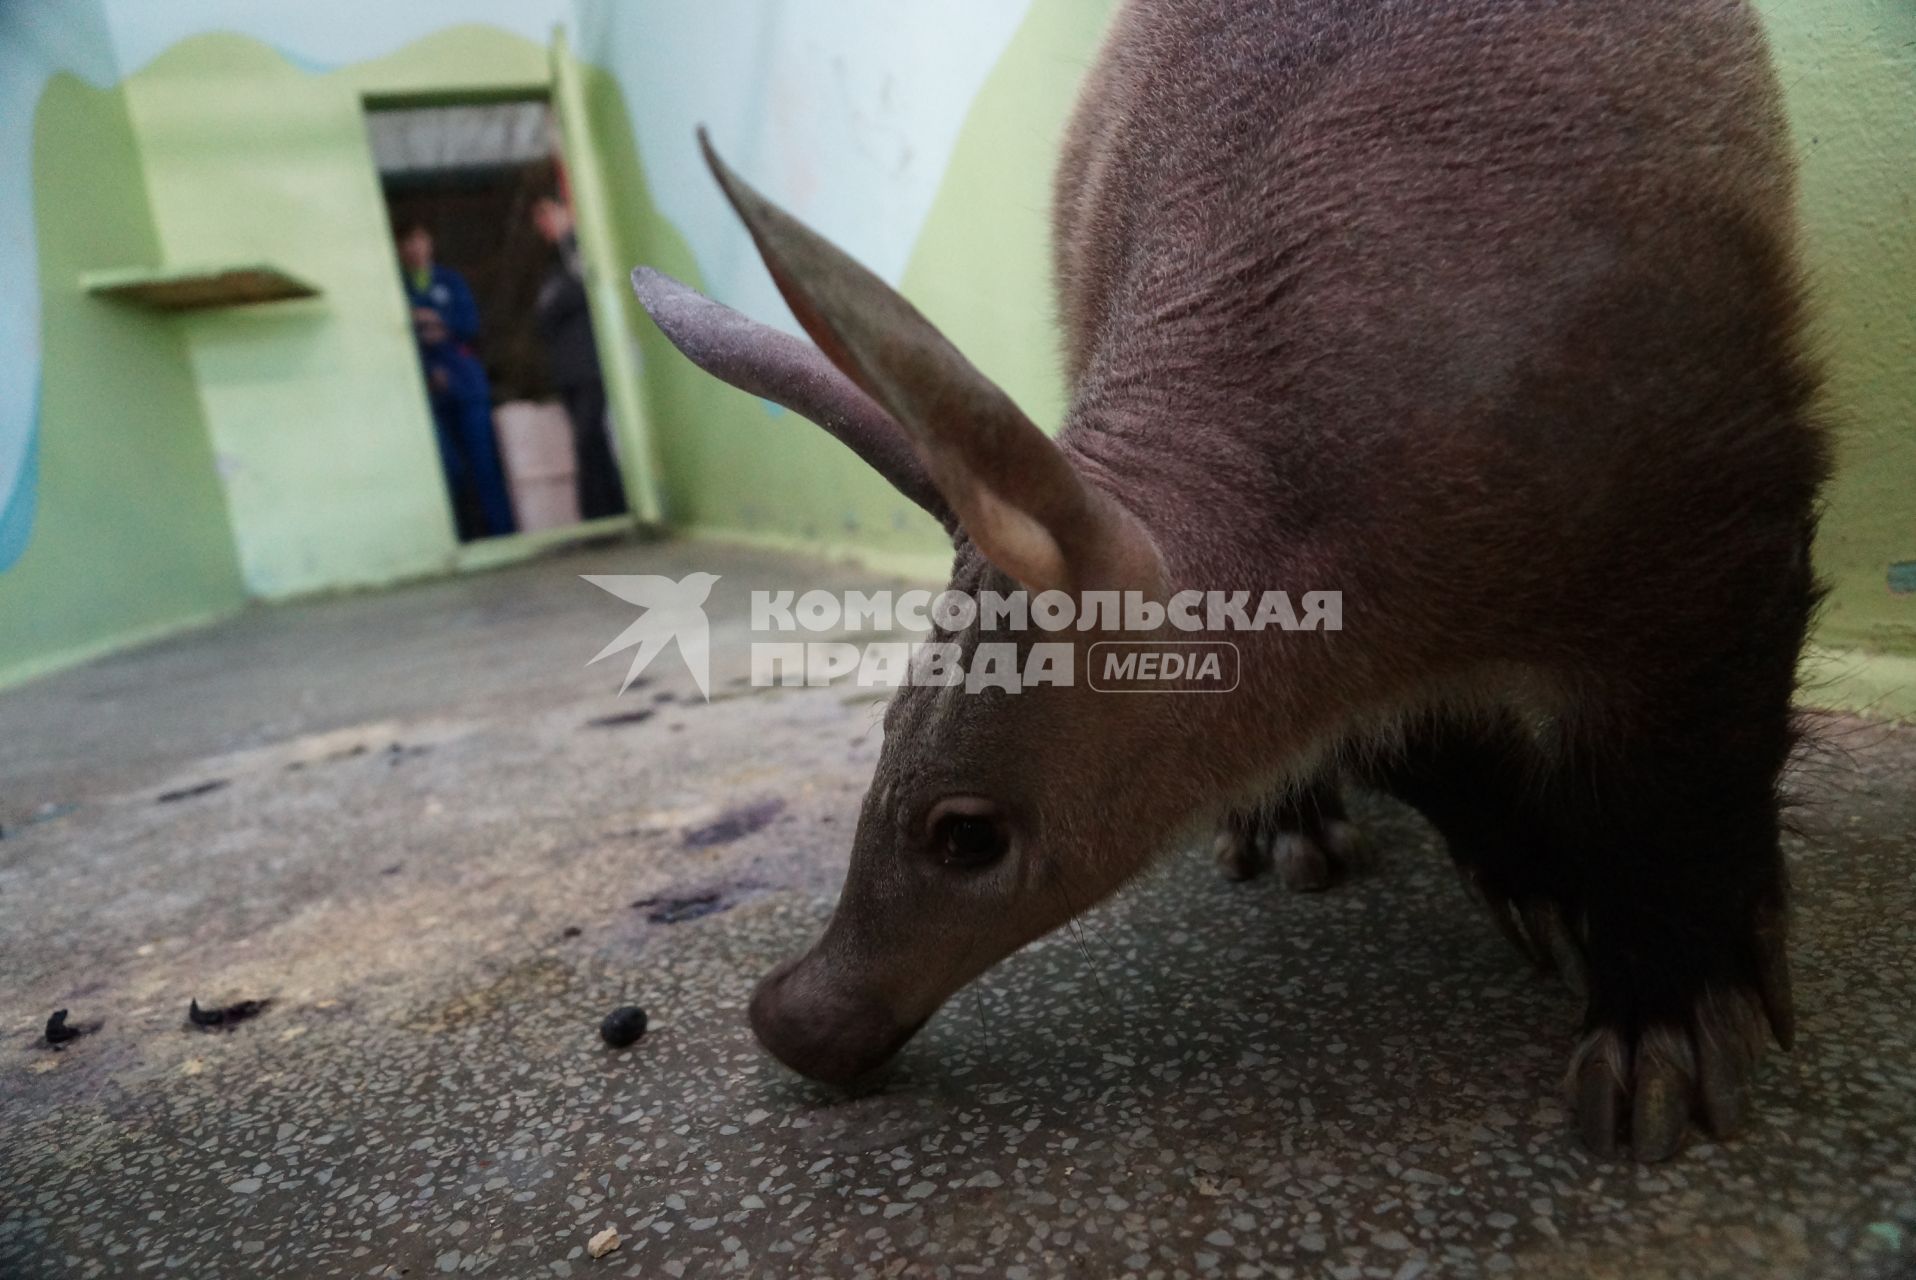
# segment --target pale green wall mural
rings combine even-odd
[[[37,114],[34,183],[47,362],[42,386],[40,505],[32,536],[15,566],[0,578],[0,667],[50,653],[89,652],[128,635],[152,635],[232,611],[245,599],[195,383],[183,342],[162,318],[101,304],[78,288],[82,272],[152,253],[155,238],[123,96],[63,75],[49,84]],[[84,149],[57,143],[85,137]]]
[[[1801,166],[1808,268],[1818,307],[1817,341],[1831,376],[1829,409],[1839,437],[1838,466],[1818,544],[1818,565],[1833,587],[1819,636],[1824,643],[1916,655],[1916,583],[1891,591],[1891,564],[1916,561],[1916,144],[1916,6],[1905,0],[1759,0],[1782,68]],[[1905,666],[1896,679],[1865,676],[1886,695],[1906,681],[1902,696],[1916,712],[1916,670]],[[1859,688],[1855,700],[1868,701],[1875,693]],[[1839,663],[1830,676],[1855,675]]]
[[[171,263],[268,262],[319,288],[320,298],[194,314],[176,320],[189,350],[233,516],[235,536],[249,591],[268,598],[391,581],[452,568],[457,545],[439,477],[439,464],[390,244],[387,217],[362,119],[365,96],[447,89],[540,89],[547,77],[545,48],[491,28],[457,27],[434,34],[381,59],[318,75],[300,70],[273,48],[235,35],[201,35],[174,46],[125,81],[130,110],[147,160],[148,183],[164,258]]]
[[[675,274],[752,315],[796,330],[789,314],[700,160],[692,132],[703,123],[733,163],[881,275],[913,289],[912,272],[953,283],[992,278],[1032,305],[1023,332],[1048,331],[1043,273],[1009,279],[985,263],[945,254],[930,273],[915,265],[940,251],[922,234],[942,204],[955,199],[988,208],[985,191],[955,189],[949,159],[966,144],[980,88],[996,76],[1029,11],[1077,28],[1076,47],[1021,91],[1035,114],[1025,123],[1036,134],[1061,116],[1107,6],[1072,0],[969,0],[906,8],[880,0],[807,0],[771,6],[749,0],[723,0],[695,11],[612,0],[582,0],[576,39],[580,55],[604,69],[596,128],[629,136],[645,168],[625,178],[625,237],[633,259]],[[645,355],[646,387],[668,521],[683,530],[850,553],[930,573],[949,558],[935,525],[808,423],[719,385],[692,368],[635,311],[634,329]],[[1012,178],[1024,193],[1022,242],[1042,236],[1043,166]]]
[[[621,81],[646,85],[651,111],[604,111],[625,145],[606,148],[611,188],[627,229],[643,222],[634,120],[646,121],[667,167],[697,180],[672,182],[677,215],[656,225],[707,244],[698,277],[714,262],[751,265],[742,233],[700,210],[714,199],[690,149],[691,122],[706,111],[729,115],[742,146],[775,133],[776,151],[821,179],[814,205],[839,212],[830,222],[895,276],[902,272],[977,83],[991,70],[1028,0],[943,5],[934,25],[875,4],[810,3],[804,10],[737,3],[727,22],[671,4],[574,7],[568,0],[410,5],[261,6],[218,0],[160,6],[108,0],[104,9],[145,167],[162,262],[175,265],[262,260],[320,287],[315,301],[177,319],[198,382],[249,592],[270,598],[387,581],[451,568],[456,557],[410,351],[394,336],[405,328],[359,114],[366,94],[463,93],[547,87],[546,43],[556,22],[576,23],[581,53],[615,68],[597,83],[617,100]],[[620,251],[635,261],[654,234],[625,235]],[[732,274],[777,303],[759,276]],[[694,94],[685,71],[704,62]],[[785,90],[768,97],[767,75]]]
[[[37,491],[41,340],[41,284],[35,253],[36,232],[31,171],[36,110],[49,81],[61,74],[74,75],[99,88],[110,88],[119,77],[104,12],[96,2],[57,5],[50,0],[19,0],[0,6],[0,270],[7,285],[0,293],[0,480],[0,572],[13,564],[23,551],[33,522]]]
[[[568,20],[572,0],[407,0],[402,5],[371,0],[340,0],[327,4],[260,3],[256,0],[180,0],[158,4],[147,0],[102,0],[119,63],[125,75],[135,73],[181,41],[194,36],[217,33],[245,36],[280,52],[289,61],[305,70],[325,72],[390,54],[418,40],[455,26],[479,25],[510,33],[543,48],[555,23]]]
[[[0,261],[7,287],[0,313],[0,445],[27,465],[14,469],[4,519],[13,533],[0,583],[0,685],[117,645],[213,618],[241,606],[244,596],[196,390],[183,345],[163,321],[99,304],[79,288],[83,271],[153,257],[156,242],[138,149],[122,91],[116,88],[102,23],[86,21],[87,5],[0,5]]]
[[[798,330],[703,167],[692,136],[704,124],[730,161],[817,229],[853,250],[870,269],[894,283],[902,278],[973,102],[1024,18],[1030,0],[969,0],[900,7],[894,0],[707,0],[694,8],[588,0],[580,6],[575,44],[581,57],[610,71],[619,82],[660,215],[684,236],[706,283],[740,309]],[[1096,21],[1096,13],[1067,0],[1059,8]]]

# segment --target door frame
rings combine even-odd
[[[560,136],[561,167],[572,212],[612,425],[618,437],[618,457],[631,516],[640,524],[659,525],[663,514],[653,434],[642,394],[641,373],[631,311],[630,265],[621,255],[614,204],[593,134],[581,63],[572,55],[564,25],[554,26],[550,51],[552,92],[550,100]]]
[[[551,108],[557,128],[558,157],[574,216],[594,327],[594,337],[607,390],[609,427],[618,434],[616,453],[628,501],[627,513],[559,527],[454,544],[453,567],[459,570],[488,568],[521,560],[569,544],[659,526],[662,517],[650,426],[641,393],[636,355],[622,298],[612,293],[613,277],[623,277],[605,265],[619,259],[609,193],[587,130],[583,90],[576,72],[560,72],[570,63],[563,28],[555,27],[545,79],[470,84],[445,83],[401,90],[366,89],[358,94],[360,114],[397,109],[542,101]],[[384,192],[369,146],[367,156],[373,190]],[[427,393],[421,378],[417,392],[423,401]],[[574,101],[569,111],[561,99],[562,93]],[[395,273],[394,293],[404,292]]]

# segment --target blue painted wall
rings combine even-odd
[[[34,125],[37,105],[50,78],[62,72],[76,75],[99,88],[111,87],[119,75],[106,15],[97,0],[0,0],[0,572],[14,564],[23,552],[34,522],[37,498],[39,412],[41,400],[41,296],[32,184]]]

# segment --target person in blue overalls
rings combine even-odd
[[[415,327],[442,460],[462,539],[509,534],[516,531],[516,522],[496,443],[492,420],[489,382],[482,364],[470,351],[451,337],[450,329],[435,311],[424,307],[415,314]],[[469,495],[476,507],[476,529],[473,515],[462,509],[461,495]]]
[[[445,472],[461,538],[510,534],[517,528],[494,430],[489,380],[471,345],[478,337],[479,317],[470,289],[458,272],[433,262],[434,242],[430,230],[420,223],[404,227],[398,247]]]

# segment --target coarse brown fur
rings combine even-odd
[[[1826,464],[1795,255],[1794,175],[1778,89],[1753,12],[1742,0],[1132,0],[1117,15],[1064,144],[1055,200],[1055,264],[1071,407],[1054,449],[907,304],[717,167],[795,312],[823,349],[813,368],[751,384],[809,413],[959,530],[956,588],[1342,591],[1343,630],[1245,635],[1243,683],[1235,696],[1131,699],[1040,689],[1012,698],[908,687],[895,699],[841,907],[819,948],[769,978],[753,1005],[762,1039],[801,1070],[842,1080],[889,1054],[958,984],[1116,888],[1194,820],[1223,810],[1242,850],[1277,797],[1303,849],[1342,843],[1343,815],[1324,771],[1343,762],[1425,810],[1512,940],[1588,989],[1587,1033],[1570,1067],[1578,1122],[1592,1145],[1658,1159],[1676,1150],[1691,1111],[1720,1134],[1740,1119],[1762,1010],[1780,1040],[1790,1036],[1776,783],[1790,749],[1794,669],[1815,595],[1807,553]],[[713,305],[642,277],[641,294],[677,342],[708,367],[751,362],[754,339]],[[965,877],[932,865],[955,796],[1004,828],[1004,864]]]

